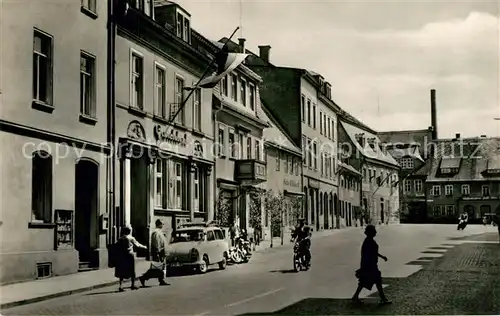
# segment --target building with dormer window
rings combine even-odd
[[[500,138],[488,138],[484,137],[474,138],[461,138],[458,133],[454,139],[442,139],[435,142],[435,155],[429,163],[430,167],[425,189],[428,194],[428,221],[446,223],[456,223],[460,214],[467,211],[470,223],[481,223],[484,216],[489,218],[500,213]]]
[[[399,192],[398,187],[399,178],[398,174],[400,169],[399,165],[382,144],[375,131],[364,125],[351,119],[349,120],[341,120],[339,131],[339,136],[342,146],[347,148],[341,148],[341,155],[347,150],[347,156],[354,161],[356,169],[361,171],[362,177],[362,189],[360,193],[361,205],[361,209],[359,212],[361,216],[376,224],[380,223],[399,222]],[[352,218],[355,213],[348,206],[347,210],[348,214],[347,218]]]
[[[214,138],[214,128],[211,115],[212,101],[212,89],[192,89],[210,64],[217,49],[200,34],[191,28],[190,13],[172,1],[133,1],[125,15],[117,17],[116,59],[116,123],[117,145],[119,158],[116,183],[119,190],[114,228],[117,232],[120,226],[130,224],[138,241],[147,245],[155,220],[159,218],[163,220],[165,229],[170,233],[185,221],[213,219],[214,191],[214,178],[213,169],[215,162],[212,153]]]

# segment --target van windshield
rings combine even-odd
[[[192,229],[190,230],[186,230],[178,231],[173,234],[172,235],[171,243],[189,242],[196,241],[200,241],[204,240],[204,234],[203,230],[199,229]]]

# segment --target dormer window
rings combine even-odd
[[[330,100],[331,98],[331,85],[327,82],[325,82],[324,87],[325,94]]]
[[[440,164],[439,172],[443,175],[453,175],[458,173],[460,165],[461,159],[459,158],[442,158]]]
[[[486,173],[488,175],[499,175],[500,173],[500,157],[495,157],[489,158],[487,162],[487,166],[485,172],[482,174]]]
[[[191,39],[190,33],[191,35],[190,22],[190,18],[179,11],[177,13],[176,25],[177,27],[177,36],[186,42],[190,43]]]
[[[368,141],[368,143],[372,150],[375,150],[375,138],[369,138]]]
[[[357,134],[355,135],[356,139],[356,140],[363,149],[365,145],[365,141],[364,136],[361,132],[361,134]]]

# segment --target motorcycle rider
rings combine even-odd
[[[311,258],[310,249],[310,239],[309,237],[311,236],[310,229],[309,227],[305,225],[305,219],[303,218],[299,218],[298,220],[298,224],[295,228],[292,234],[292,240],[295,240],[295,243],[299,243],[299,248],[301,252],[303,252],[306,258],[307,262],[310,262]]]

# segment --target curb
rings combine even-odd
[[[113,281],[95,285],[66,291],[51,294],[38,297],[31,298],[18,301],[6,303],[0,305],[0,309],[7,309],[20,306],[34,303],[51,299],[80,293],[89,291],[106,287],[118,284],[120,282],[117,280]]]

